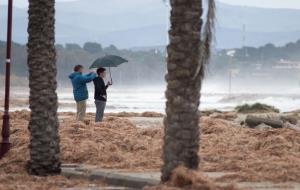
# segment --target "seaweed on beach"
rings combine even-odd
[[[93,165],[97,165],[98,167],[107,168],[131,169],[133,170],[156,169],[160,167],[161,161],[158,156],[161,151],[160,146],[162,143],[162,133],[161,128],[148,129],[146,134],[144,129],[139,129],[127,119],[115,117],[107,117],[102,123],[95,123],[92,121],[88,124],[71,121],[61,125],[60,135],[61,137],[61,144],[62,160],[69,163],[83,163]]]
[[[233,123],[232,121],[223,119],[224,117],[212,118],[214,117],[201,117],[200,122],[201,134],[200,149],[199,153],[201,160],[198,173],[209,172],[229,172],[228,174],[217,179],[217,182],[262,181],[285,182],[300,182],[300,133],[290,128],[260,130],[245,128]],[[113,117],[106,117],[102,123],[94,123],[94,115],[89,113],[84,123],[79,123],[74,120],[74,114],[68,113],[63,113],[58,116],[63,118],[59,128],[59,132],[61,140],[61,158],[63,163],[75,163],[92,165],[96,167],[103,168],[123,169],[130,171],[159,171],[162,164],[161,158],[164,130],[162,127],[147,128],[139,128],[127,118]],[[0,182],[21,184],[28,185],[37,179],[26,175],[24,167],[29,157],[29,152],[28,148],[29,140],[29,133],[27,127],[31,114],[27,111],[20,112],[15,112],[11,114],[11,135],[12,149],[0,162]],[[45,181],[41,180],[36,183],[48,184],[57,178],[48,178]],[[64,182],[64,178],[62,183],[70,184],[70,181]]]
[[[273,112],[278,113],[280,112],[279,109],[278,109],[273,106],[268,105],[259,103],[256,103],[251,105],[247,104],[244,104],[236,107],[235,110],[239,113],[268,113]]]
[[[225,181],[229,182],[250,181],[260,182],[264,181],[283,182],[287,182],[291,181],[300,182],[300,133],[289,128],[261,130],[255,130],[234,125],[227,121],[219,119],[212,120],[209,118],[203,118],[201,124],[202,131],[201,140],[201,147],[200,154],[202,161],[200,165],[200,170],[208,172],[226,172],[233,173],[222,177],[218,180],[223,182]]]
[[[121,117],[162,117],[165,115],[160,113],[154,112],[145,112],[141,113],[129,112],[120,112],[118,113],[108,113],[104,115],[108,116]]]
[[[225,185],[219,185],[214,181],[205,176],[205,174],[201,172],[198,172],[194,170],[187,169],[187,168],[183,166],[179,166],[172,172],[171,176],[171,180],[165,184],[164,184],[157,186],[144,188],[144,190],[178,190],[182,189],[197,190],[201,189],[210,190],[236,190],[239,188],[236,188],[233,184]]]
[[[25,168],[26,163],[29,158],[28,144],[29,142],[29,134],[27,128],[28,122],[31,114],[27,111],[19,111],[11,113],[11,149],[0,161],[0,189],[13,190],[59,190],[64,188],[81,187],[86,188],[91,186],[96,186],[101,187],[105,185],[101,182],[93,182],[92,185],[90,181],[78,179],[74,179],[70,180],[62,176],[53,176],[43,177],[31,176],[26,173]]]

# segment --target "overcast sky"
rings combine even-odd
[[[218,0],[225,3],[227,3],[237,5],[244,5],[260,7],[277,8],[293,8],[300,9],[300,0]]]
[[[27,6],[27,2],[29,1],[26,0],[14,0],[13,2],[15,6],[22,7],[26,7]],[[70,1],[75,1],[73,0],[56,0],[57,2]],[[0,4],[7,4],[7,1],[0,1]]]
[[[219,1],[236,5],[243,5],[260,7],[279,8],[295,8],[300,9],[300,0],[219,0]],[[27,2],[26,0],[14,0],[14,4],[17,6],[21,7],[25,7]],[[58,1],[75,1],[73,0],[55,0]],[[6,3],[6,1],[0,1],[0,4]],[[133,1],[131,0],[124,0],[124,5],[126,5],[125,1]]]

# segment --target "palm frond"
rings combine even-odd
[[[200,61],[196,70],[196,72],[193,77],[193,79],[196,79],[199,75],[203,78],[204,77],[205,67],[209,62],[209,61],[211,54],[211,44],[213,40],[214,36],[215,27],[216,13],[216,7],[215,0],[207,0],[208,2],[208,8],[207,12],[206,19],[203,32],[203,40],[201,40],[200,55]]]

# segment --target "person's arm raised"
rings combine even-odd
[[[82,81],[86,83],[93,81],[96,77],[97,75],[94,73],[90,73],[86,75],[82,75]]]

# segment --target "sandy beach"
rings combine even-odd
[[[203,112],[200,120],[201,136],[201,148],[199,152],[201,162],[198,172],[226,172],[233,173],[215,180],[219,182],[238,182],[242,181],[251,182],[269,181],[276,182],[300,182],[300,139],[299,132],[291,128],[271,129],[252,129],[239,124],[244,115],[233,112],[212,112]],[[100,123],[94,123],[94,115],[90,113],[84,122],[80,123],[76,122],[74,113],[59,113],[61,146],[61,159],[63,163],[74,163],[85,164],[100,168],[111,168],[132,171],[159,171],[162,164],[161,157],[164,131],[162,122],[163,118],[161,114],[148,112],[144,113],[116,113],[106,114],[104,121]],[[29,135],[27,127],[30,116],[29,111],[16,111],[11,114],[11,135],[12,149],[0,162],[0,184],[9,184],[9,189],[56,189],[67,186],[88,186],[90,182],[84,181],[68,180],[62,177],[49,177],[45,179],[28,176],[24,169],[25,164],[28,159],[28,149]],[[292,112],[287,114],[300,119],[300,112]]]

